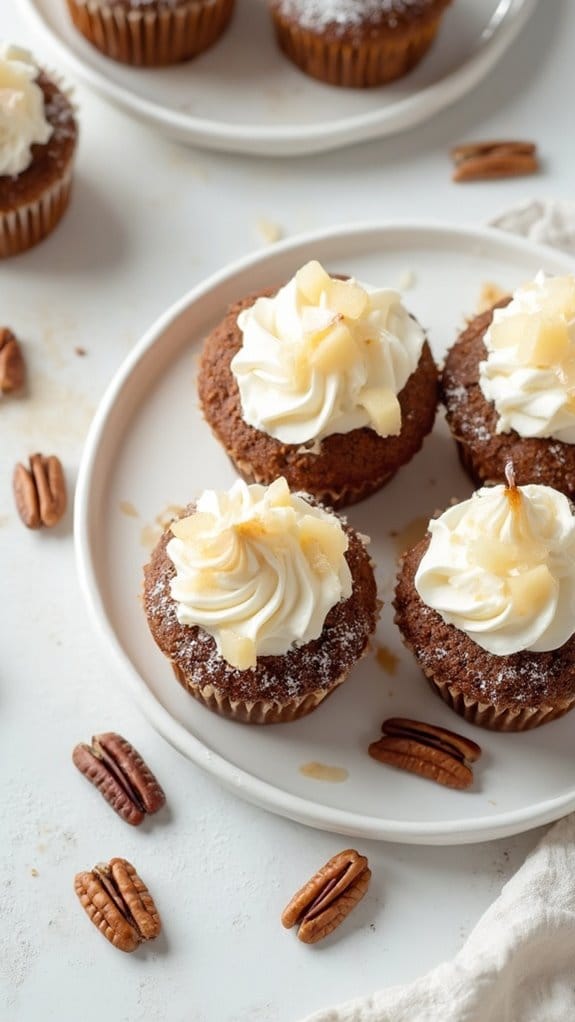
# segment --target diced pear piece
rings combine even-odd
[[[519,615],[525,616],[539,609],[552,596],[557,583],[546,565],[542,564],[516,576],[508,577],[508,584],[514,608]]]
[[[548,295],[545,301],[545,311],[550,315],[557,315],[564,316],[567,321],[575,318],[575,276],[561,276],[557,277],[547,278],[546,282],[546,288]]]
[[[230,629],[222,629],[219,636],[220,640],[220,648],[222,657],[232,666],[240,670],[245,670],[256,666],[257,661],[255,641],[247,637],[242,636]]]
[[[331,283],[331,279],[329,275],[318,261],[312,260],[303,266],[296,274],[296,284],[298,289],[304,296],[310,304],[315,305],[319,303],[322,292],[327,291]]]
[[[301,325],[303,333],[313,341],[320,338],[329,329],[341,318],[335,311],[326,307],[307,305],[303,307],[301,314]]]
[[[214,527],[215,519],[212,514],[204,512],[197,512],[191,515],[173,522],[170,527],[174,536],[186,543],[193,544],[206,541],[206,534]]]
[[[371,424],[376,432],[383,437],[400,435],[401,429],[401,408],[397,397],[391,389],[384,387],[364,388],[360,395],[359,402],[366,410],[371,420]]]
[[[355,282],[331,279],[328,294],[329,306],[342,316],[353,321],[359,319],[366,310],[368,303],[368,293]]]
[[[518,347],[518,358],[521,363],[531,365],[544,367],[561,364],[568,354],[570,346],[570,337],[567,325],[561,318],[544,318],[534,323],[534,328],[523,336]]]
[[[269,487],[267,493],[267,499],[269,504],[274,507],[292,506],[292,499],[287,480],[282,476],[273,481]]]
[[[324,373],[343,373],[350,369],[356,362],[358,357],[358,350],[350,329],[342,322],[338,322],[327,332],[313,352],[311,358],[312,366]]]
[[[502,576],[508,574],[511,569],[515,568],[520,560],[520,552],[514,544],[504,542],[493,537],[484,536],[472,544],[469,552],[470,562],[495,575]]]
[[[518,314],[491,324],[490,330],[490,343],[492,348],[497,350],[508,347],[518,347],[527,338],[534,338],[537,331],[537,318],[526,314]]]
[[[300,522],[299,533],[300,541],[307,554],[314,570],[320,575],[324,575],[330,570],[339,570],[342,558],[348,546],[348,539],[337,521],[332,522],[307,516]]]

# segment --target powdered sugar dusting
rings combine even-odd
[[[569,671],[570,655],[535,654],[527,652],[509,657],[486,656],[471,640],[462,641],[462,633],[441,623],[436,612],[416,598],[416,611],[419,621],[418,629],[411,629],[408,621],[402,617],[401,628],[423,671],[430,678],[438,677],[443,680],[464,681],[466,691],[481,702],[497,704],[501,701],[517,707],[530,707],[554,698],[558,690],[563,690],[565,679],[569,689]],[[497,670],[486,670],[486,664],[492,665],[497,660],[500,665]],[[446,661],[447,669],[442,666]]]
[[[45,110],[47,119],[54,129],[54,137],[61,139],[74,137],[76,133],[76,129],[73,109],[67,97],[61,92],[55,92],[45,103]]]
[[[404,16],[430,6],[436,0],[279,0],[276,7],[285,17],[294,18],[302,27],[312,31],[337,30],[344,31],[362,26],[367,22],[384,22],[390,27],[395,27],[398,16]]]

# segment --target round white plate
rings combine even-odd
[[[274,156],[321,152],[357,141],[384,136],[420,123],[473,88],[502,56],[535,7],[536,0],[457,0],[446,14],[436,43],[427,58],[406,78],[377,90],[343,90],[319,84],[296,70],[277,50],[264,0],[239,0],[232,25],[215,48],[192,62],[169,69],[142,70],[128,68],[100,55],[72,26],[64,0],[19,0],[20,6],[38,30],[57,48],[63,65],[111,101],[175,139],[219,150]]]
[[[567,257],[493,230],[405,224],[345,228],[289,241],[228,268],[188,294],[159,320],[139,343],[113,381],[95,417],[85,449],[76,494],[76,547],[81,583],[96,625],[141,710],[170,743],[245,799],[307,824],[348,834],[416,843],[465,843],[508,835],[551,820],[575,807],[575,761],[572,742],[575,714],[525,735],[496,734],[471,727],[454,714],[430,690],[409,653],[403,649],[390,607],[396,554],[436,509],[471,493],[441,414],[421,453],[383,491],[348,512],[350,522],[371,537],[380,595],[386,601],[376,640],[399,658],[395,674],[386,673],[373,656],[366,658],[339,691],[305,720],[280,726],[250,727],[221,719],[196,703],[178,684],[150,636],[140,601],[142,570],[161,519],[170,505],[184,505],[206,487],[223,488],[231,485],[235,473],[198,411],[194,376],[202,339],[223,315],[229,303],[248,292],[287,279],[306,259],[319,258],[330,270],[350,273],[369,282],[397,286],[412,278],[404,301],[428,330],[435,355],[441,359],[467,315],[475,310],[481,285],[490,280],[509,290],[543,268],[552,273],[575,271],[575,264]],[[376,763],[367,754],[368,743],[378,737],[381,721],[391,715],[403,715],[449,726],[478,740],[483,749],[472,791],[458,793]],[[301,765],[314,761],[348,770],[348,779],[340,783],[326,783],[302,775]]]

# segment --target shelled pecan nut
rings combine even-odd
[[[136,826],[142,822],[146,814],[153,814],[163,807],[166,800],[164,792],[156,778],[139,753],[125,738],[115,733],[105,733],[93,736],[91,745],[80,743],[73,750],[72,759],[77,768],[99,791],[120,817],[130,824]]]
[[[482,142],[470,143],[457,146],[451,150],[451,157],[455,165],[452,177],[455,182],[493,179],[535,173],[539,168],[536,144],[532,142],[519,140],[490,140]]]
[[[423,776],[447,787],[463,790],[470,786],[473,780],[471,764],[481,756],[481,748],[470,739],[442,727],[404,718],[390,718],[382,723],[383,736],[368,747],[369,755],[380,762]]]
[[[0,327],[0,393],[5,394],[16,392],[24,386],[25,378],[25,363],[19,343],[12,331],[5,327]]]
[[[326,937],[338,927],[363,897],[367,890],[371,876],[367,859],[352,848],[339,853],[330,859],[292,898],[282,914],[281,920],[284,927],[289,928],[298,925],[298,938],[305,943],[315,943]]]
[[[13,489],[16,506],[21,519],[28,528],[37,529],[43,526],[50,528],[58,523],[65,513],[67,505],[67,494],[65,477],[60,460],[55,456],[45,456],[41,454],[34,454],[29,457],[29,470],[21,462],[16,465],[13,475]]]
[[[142,942],[155,939],[161,931],[161,921],[153,899],[146,886],[132,865],[126,859],[114,858],[107,864],[98,864],[90,871],[78,873],[75,878],[75,891],[83,907],[90,919],[111,944],[125,952],[133,952]]]

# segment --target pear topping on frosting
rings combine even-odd
[[[320,636],[329,609],[352,594],[351,574],[345,555],[349,543],[338,517],[291,493],[282,477],[267,487],[236,482],[228,492],[205,491],[197,502],[197,512],[172,524],[172,537],[165,550],[177,570],[171,584],[171,594],[176,603],[176,614],[181,624],[200,627],[214,638],[219,653],[231,666],[241,671],[256,667],[257,657],[283,655],[293,646],[301,646]]]
[[[533,281],[517,290],[509,304],[493,312],[493,320],[484,337],[488,357],[479,365],[479,381],[481,390],[486,399],[493,403],[498,414],[497,432],[515,431],[522,437],[551,437],[566,443],[575,443],[575,276],[549,277],[540,272]]]
[[[383,437],[401,434],[402,416],[398,395],[418,365],[425,337],[421,328],[402,306],[398,292],[388,289],[375,290],[352,279],[333,277],[314,259],[303,266],[273,298],[261,298],[237,317],[243,337],[242,347],[235,355],[230,366],[239,386],[244,421],[284,443],[305,444],[322,440],[324,436],[369,427]]]
[[[512,465],[507,465],[507,486],[484,487],[469,500],[450,508],[429,525],[431,540],[416,573],[415,586],[424,603],[438,612],[445,621],[463,631],[479,645],[493,654],[504,656],[523,651],[543,652],[561,647],[575,631],[575,520],[568,498],[549,487],[536,485],[516,486]]]

